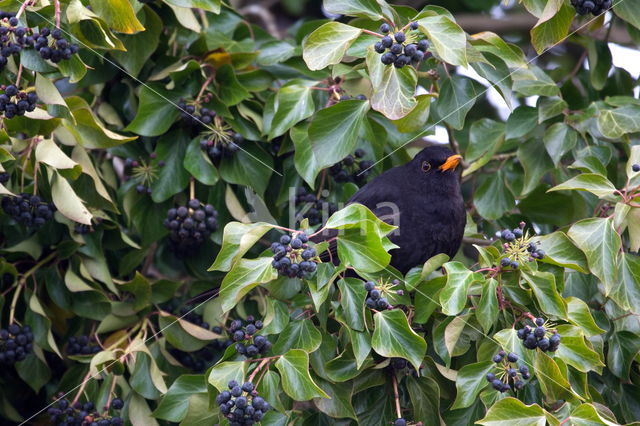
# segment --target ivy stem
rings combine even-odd
[[[248,380],[249,382],[253,382],[253,380],[257,374],[261,369],[271,361],[272,360],[268,358],[264,358],[260,363],[255,369],[249,377]]]
[[[324,169],[322,172],[321,176],[321,180],[317,193],[316,198],[320,199],[325,184],[327,173],[327,169]]]
[[[58,0],[54,0],[55,14],[56,28],[60,28],[61,16],[61,10],[60,1]]]
[[[275,356],[267,357],[252,359],[248,359],[243,362],[249,362],[249,363],[267,360],[269,361],[275,359],[282,357],[280,356],[282,355],[277,355]]]
[[[109,391],[108,396],[108,398],[104,408],[105,411],[108,411],[112,401],[117,380],[117,376],[116,375],[112,375],[112,380]]]
[[[38,177],[39,163],[40,162],[36,161],[34,166],[34,170],[33,185],[34,185],[33,192],[34,195],[37,195],[38,183]]]
[[[89,370],[83,379],[83,380],[79,389],[75,396],[70,405],[72,406],[79,400],[80,396],[84,391],[85,388],[87,384],[90,380],[92,378],[91,371]]]
[[[31,1],[32,0],[25,0],[21,5],[18,11],[15,16],[18,20],[20,17],[24,12]]]
[[[195,199],[195,181],[193,177],[190,178],[189,190],[190,200],[193,199]]]
[[[377,37],[382,38],[385,36],[376,32],[365,29],[361,29],[361,31],[367,34],[369,34]]]
[[[19,66],[17,74],[15,86],[20,87],[20,81],[22,76],[23,68],[22,62]]]
[[[11,303],[10,307],[9,320],[9,325],[14,323],[15,311],[19,297],[23,288],[26,284],[25,282],[21,280],[18,285],[14,293]]]
[[[198,102],[205,92],[208,86],[210,85],[214,78],[214,77],[213,73],[212,75],[208,77],[201,87],[201,88],[195,100],[196,104]]]
[[[391,376],[393,388],[395,402],[395,406],[397,417],[398,418],[402,418],[402,414],[401,411],[399,394],[398,389],[398,385],[396,376],[393,372]]]

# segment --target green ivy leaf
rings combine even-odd
[[[303,58],[305,62],[310,70],[319,70],[331,65],[339,63],[349,47],[361,33],[361,29],[337,22],[328,22],[317,29],[304,40],[302,45],[303,49]]]
[[[548,314],[564,319],[568,317],[566,305],[556,288],[555,277],[552,273],[539,271],[533,272],[521,271],[522,276],[529,285],[536,297],[542,311]]]
[[[231,310],[244,295],[257,286],[262,283],[266,283],[277,278],[277,272],[271,265],[273,259],[270,257],[262,257],[255,259],[241,259],[234,264],[229,272],[222,281],[221,288],[219,296],[222,302],[222,308],[224,312]]]
[[[486,374],[493,370],[495,364],[489,360],[484,362],[474,363],[465,365],[459,370],[456,379],[456,398],[450,409],[457,409],[470,407],[476,400],[479,393],[489,384],[486,380]]]
[[[424,339],[417,334],[412,330],[404,313],[398,309],[394,309],[375,313],[374,318],[375,324],[375,328],[372,339],[372,348],[379,354],[386,357],[398,357],[407,359],[418,371],[426,353],[427,345]]]
[[[433,45],[438,56],[448,63],[454,65],[459,65],[464,67],[468,67],[467,47],[467,38],[465,33],[459,25],[448,15],[435,15],[420,18],[418,22],[420,26],[420,30],[425,33]]]
[[[556,123],[546,129],[543,140],[545,147],[555,166],[558,167],[563,156],[574,148],[577,143],[577,132],[564,123]]]
[[[243,361],[225,361],[214,366],[209,372],[208,379],[207,378],[208,383],[216,388],[220,392],[230,389],[227,387],[230,380],[235,380],[239,383],[244,382],[244,378],[249,364]]]
[[[221,0],[166,0],[166,2],[175,6],[183,8],[194,9],[201,9],[212,12],[212,13],[219,14],[221,10]]]
[[[440,90],[440,94],[436,106],[436,110],[439,116],[450,125],[457,130],[461,130],[464,126],[466,116],[473,106],[476,100],[483,92],[483,86],[471,79],[454,75],[443,81]]]
[[[545,412],[538,404],[526,405],[518,399],[512,397],[508,397],[498,401],[490,407],[484,418],[476,423],[488,426],[508,426],[516,424],[519,426],[545,426],[547,423]]]
[[[569,321],[580,328],[584,332],[587,337],[591,337],[605,333],[605,330],[601,329],[596,323],[591,313],[588,305],[582,300],[576,297],[569,297],[565,299],[567,304]]]
[[[312,379],[309,373],[309,356],[305,351],[298,349],[293,349],[278,359],[275,365],[280,373],[282,380],[282,386],[284,391],[288,396],[297,401],[306,401],[315,398],[330,398]]]
[[[144,22],[145,30],[133,35],[123,35],[120,37],[126,49],[126,52],[111,52],[118,63],[132,76],[137,77],[142,69],[158,46],[163,25],[162,21],[156,12],[151,7],[145,7],[137,14],[144,18]]]
[[[385,268],[389,263],[391,259],[391,255],[387,252],[383,243],[383,239],[375,232],[376,226],[367,221],[370,225],[362,230],[358,229],[347,229],[340,234],[337,241],[338,255],[340,259],[346,266],[350,266],[361,272],[376,272]]]
[[[545,257],[541,260],[544,262],[576,270],[583,273],[588,273],[588,266],[587,259],[583,252],[574,245],[564,232],[560,231],[538,237],[539,247],[545,251]]]
[[[605,364],[601,360],[599,354],[588,346],[585,341],[584,335],[580,329],[572,325],[561,325],[556,328],[562,337],[562,341],[556,353],[556,356],[579,371],[586,373],[594,371],[602,375],[602,368]]]
[[[440,293],[439,300],[444,314],[450,316],[456,315],[463,310],[467,303],[467,293],[470,286],[473,282],[484,280],[482,275],[471,271],[458,261],[445,263],[444,267],[447,272],[447,279],[446,284]]]
[[[111,28],[118,32],[126,34],[131,34],[145,30],[145,28],[136,17],[134,10],[131,4],[128,0],[113,0],[108,2],[104,2],[99,0],[90,0],[91,7],[95,13],[106,21]]]
[[[635,133],[640,131],[640,106],[636,105],[629,105],[618,108],[609,110],[610,109],[599,110],[600,114],[597,121],[598,130],[607,138],[614,139],[618,139],[629,133]]]
[[[219,169],[220,175],[225,182],[248,186],[259,194],[258,195],[263,196],[269,183],[273,171],[273,158],[267,154],[255,143],[246,143],[241,145],[241,150],[237,151],[231,159],[226,159],[220,164]]]
[[[591,173],[583,173],[569,180],[550,189],[548,192],[566,190],[576,190],[587,191],[592,193],[600,198],[612,201],[615,200],[614,192],[616,189],[614,185],[603,175]]]
[[[183,163],[188,142],[186,134],[177,130],[167,133],[158,140],[156,147],[157,161],[165,161],[165,166],[159,169],[158,179],[153,181],[151,185],[152,191],[151,197],[156,203],[165,201],[174,195],[182,191],[189,184],[189,174],[184,168]]]
[[[178,103],[181,94],[174,91],[169,92],[157,85],[145,85],[140,89],[138,110],[135,119],[124,129],[144,136],[157,136],[165,134],[179,115],[179,111],[174,104]]]
[[[203,184],[212,186],[216,184],[219,179],[217,170],[211,162],[205,152],[201,149],[200,144],[201,138],[194,138],[187,147],[183,163],[184,169],[188,171],[193,177]]]
[[[440,409],[440,389],[437,382],[433,379],[429,377],[420,377],[416,378],[412,376],[406,376],[406,382],[407,388],[414,410],[414,420],[419,421],[426,425],[432,425],[443,424],[439,415]]]
[[[482,327],[485,333],[488,333],[495,323],[497,319],[499,311],[498,310],[498,302],[496,293],[497,281],[492,278],[487,281],[482,287],[482,295],[476,309],[476,318]]]
[[[374,0],[325,0],[323,3],[324,9],[331,14],[354,16],[368,19],[374,21],[378,21],[383,19],[382,11],[380,5]]]
[[[338,286],[340,290],[341,296],[340,302],[343,309],[345,319],[348,326],[352,329],[359,331],[363,331],[365,326],[364,319],[364,303],[367,293],[361,280],[353,278],[345,278],[338,281]]]
[[[570,228],[568,235],[573,241],[577,247],[583,251],[587,258],[591,272],[599,278],[604,283],[608,293],[612,292],[618,282],[619,250],[621,243],[620,237],[613,227],[612,219],[604,218],[592,218],[579,221]]]
[[[567,36],[572,22],[575,15],[575,10],[568,4],[561,0],[550,0],[547,3],[537,23],[531,31],[532,44],[540,55],[545,49],[550,48],[564,40]]]
[[[279,335],[278,339],[273,346],[273,353],[279,354],[283,354],[292,349],[301,349],[308,353],[314,352],[320,346],[322,338],[320,333],[313,323],[310,319],[301,319],[303,320],[291,321]]]
[[[269,139],[272,139],[285,133],[299,122],[313,115],[315,111],[315,105],[313,100],[311,83],[293,82],[282,87],[277,93],[274,99],[274,115],[272,121],[272,126],[269,132]],[[306,166],[304,159],[300,167]],[[296,149],[296,159],[300,158],[298,157]],[[296,160],[296,165],[300,162]]]
[[[261,222],[246,224],[238,222],[230,222],[224,227],[222,246],[214,262],[209,269],[209,271],[219,270],[220,271],[229,271],[236,262],[265,234],[270,230],[273,229],[273,225]]]
[[[384,65],[380,60],[380,56],[371,45],[368,49],[366,61],[373,90],[371,98],[371,107],[375,110],[381,113],[391,120],[398,120],[405,117],[417,107],[418,103],[414,96],[417,83],[417,76],[415,70],[411,67],[404,67],[399,69],[393,66]]]
[[[515,207],[515,199],[512,193],[504,181],[504,172],[501,168],[497,173],[493,173],[484,180],[477,189],[474,198],[474,203],[480,215],[488,220],[494,220],[500,218],[509,210]]]
[[[537,351],[534,364],[535,374],[538,379],[542,391],[547,398],[555,400],[564,399],[562,400],[574,401],[579,398],[572,388],[567,377],[566,366],[563,371],[554,360],[545,353],[541,351]]]

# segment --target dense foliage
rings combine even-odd
[[[632,47],[640,45],[640,11],[634,1],[512,0],[510,5],[539,19],[527,37],[503,38],[489,31],[467,35],[446,8],[431,5],[418,10],[377,0],[324,0],[324,12],[333,19],[299,19],[281,34],[218,0],[0,0],[0,112],[0,416],[8,423],[119,425],[304,424],[545,425],[614,425],[640,421],[640,106],[635,77],[613,64],[608,38],[612,26],[625,26]],[[453,260],[441,254],[403,275],[389,266],[392,227],[360,205],[343,205],[371,177],[409,160],[432,137],[437,127],[446,130],[450,147],[465,158],[461,179],[468,212],[464,246]],[[315,237],[325,229],[337,230],[336,251]],[[509,113],[499,111],[489,95],[498,93]],[[497,1],[472,2],[475,10],[500,5]]]

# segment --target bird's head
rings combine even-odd
[[[454,172],[462,160],[462,156],[454,154],[450,149],[443,146],[430,146],[425,148],[415,156],[411,163],[411,167],[415,168],[419,168],[420,172],[428,176],[454,175]]]

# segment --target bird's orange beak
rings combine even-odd
[[[438,169],[442,171],[455,170],[462,160],[462,156],[460,155],[453,155],[449,157],[448,157],[446,161]]]

